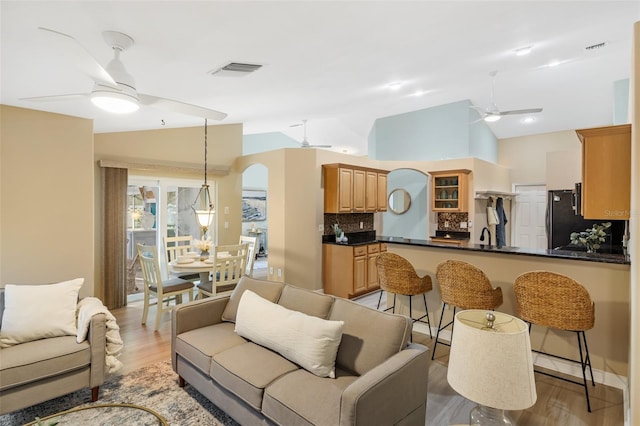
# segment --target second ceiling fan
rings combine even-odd
[[[308,142],[307,137],[306,129],[307,127],[307,121],[308,120],[304,119],[301,124],[292,125],[291,127],[297,127],[301,125],[303,126],[304,130],[304,134],[302,142],[299,142],[301,146],[301,148],[329,148],[333,147],[331,145],[315,144],[313,145]]]
[[[488,74],[492,77],[491,99],[490,97],[491,105],[487,108],[483,108],[472,105],[470,107],[476,109],[482,116],[478,121],[483,120],[487,122],[494,122],[499,120],[502,116],[524,114],[529,114],[542,112],[543,108],[535,108],[515,110],[511,110],[501,111],[497,106],[494,100],[495,82],[495,78],[498,72],[499,71],[493,71]]]

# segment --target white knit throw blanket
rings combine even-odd
[[[92,316],[99,313],[104,313],[106,317],[106,365],[108,373],[114,373],[122,367],[122,363],[117,359],[123,347],[123,343],[119,331],[119,327],[113,314],[105,307],[100,299],[93,297],[86,297],[79,301],[76,311],[77,323],[77,342],[80,343],[86,340]]]

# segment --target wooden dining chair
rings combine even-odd
[[[254,237],[242,235],[240,235],[239,240],[239,244],[248,244],[247,257],[245,268],[245,275],[252,277],[253,273],[254,263],[257,251],[258,237]]]
[[[183,256],[187,254],[187,252],[193,251],[193,238],[190,234],[185,236],[164,237],[164,244],[166,259],[165,257],[167,272],[167,276],[176,277],[187,280],[198,280],[200,276],[196,273],[176,273],[170,270],[169,266],[170,262],[173,262],[177,260],[178,256]]]
[[[211,280],[205,283],[201,282],[197,285],[198,290],[197,299],[203,298],[205,296],[214,296],[218,294],[231,292],[245,272],[245,267],[247,256],[248,244],[244,244],[215,246],[212,257],[212,273]]]
[[[138,257],[140,261],[144,282],[144,304],[142,320],[142,325],[146,324],[151,297],[155,295],[157,308],[155,327],[154,331],[157,331],[161,320],[162,314],[171,310],[168,302],[165,307],[164,302],[174,297],[176,304],[182,303],[182,296],[186,294],[190,302],[192,298],[194,283],[190,281],[179,278],[175,278],[163,279],[158,260],[157,250],[157,246],[148,246],[138,243],[137,245]]]

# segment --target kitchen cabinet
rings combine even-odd
[[[324,213],[365,213],[381,211],[386,211],[387,206],[386,199],[386,176],[389,172],[344,164],[324,164],[323,168],[324,178]],[[381,201],[379,194],[384,194]]]
[[[581,211],[584,219],[621,220],[628,220],[630,216],[631,170],[631,124],[575,130],[582,144],[582,180]]]
[[[470,170],[464,169],[456,170],[429,172],[432,177],[431,193],[432,197],[432,210],[446,212],[468,212],[468,177]]]
[[[387,191],[387,172],[377,172],[377,211],[381,212],[383,211],[387,211],[388,206]]]
[[[366,190],[366,171],[357,169],[353,171],[353,199],[352,212],[365,212],[367,203],[366,198],[367,193]]]
[[[323,167],[324,173],[324,209],[326,213],[350,213],[352,209],[353,169],[345,167]]]
[[[365,187],[366,191],[366,203],[365,210],[371,212],[378,211],[378,173],[370,170],[366,172],[366,183]]]
[[[376,261],[379,253],[387,250],[386,244],[372,243],[354,246],[333,244],[323,244],[323,285],[325,293],[344,298],[353,298],[379,289]]]

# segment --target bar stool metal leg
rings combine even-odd
[[[590,364],[588,353],[584,357],[583,354],[581,336],[581,331],[576,332],[578,340],[578,347],[580,355],[580,360],[583,379],[583,385],[585,392],[587,403],[588,412],[591,412],[590,400],[589,395],[587,382],[586,375],[586,369],[588,364],[590,370],[591,369]],[[593,375],[592,378],[593,381]]]
[[[379,310],[381,302],[382,295],[384,291],[385,290],[380,290],[379,301],[378,300],[377,310]]]
[[[435,351],[438,344],[439,343],[443,345],[450,346],[450,342],[449,344],[443,342],[439,342],[439,333],[450,325],[452,326],[451,335],[451,340],[453,335],[453,323],[454,323],[453,319],[448,323],[442,326],[442,322],[446,305],[445,301],[443,304],[439,323],[434,344],[431,359],[433,360],[435,356]],[[453,310],[453,316],[455,318],[456,308],[454,305]]]
[[[427,294],[423,293],[423,298],[425,306],[425,310],[427,321],[427,326],[428,324],[430,338],[434,338],[433,337],[431,329],[430,320],[429,316],[427,303],[426,299],[426,295]]]

